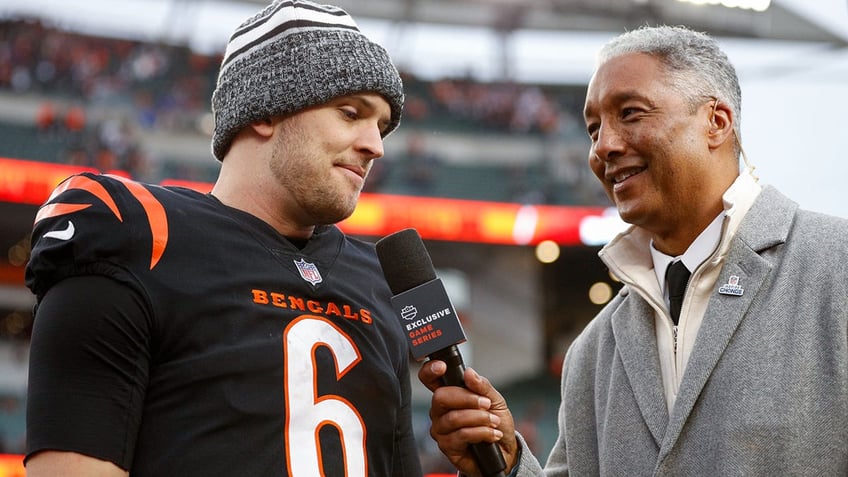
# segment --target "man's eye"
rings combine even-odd
[[[343,114],[348,118],[353,120],[358,119],[358,113],[356,109],[347,107],[344,107],[340,109]]]
[[[641,111],[637,108],[630,107],[628,108],[623,108],[621,112],[622,118],[626,118],[631,116],[640,112]]]

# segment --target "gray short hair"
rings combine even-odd
[[[704,33],[694,31],[682,26],[646,26],[621,34],[604,45],[598,55],[598,64],[619,56],[631,53],[643,53],[655,56],[662,61],[671,74],[673,86],[688,98],[692,107],[706,99],[713,97],[729,105],[733,113],[734,121],[734,128],[738,141],[741,141],[741,90],[735,68],[716,40]],[[737,144],[738,151],[741,144]]]

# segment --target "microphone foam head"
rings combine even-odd
[[[394,233],[376,241],[376,251],[387,282],[393,294],[398,294],[432,280],[436,279],[435,271],[429,254],[417,230],[409,228]]]

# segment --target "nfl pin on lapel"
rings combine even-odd
[[[720,294],[736,296],[743,296],[744,290],[739,284],[740,277],[735,275],[731,275],[728,280],[728,283],[721,286],[718,291]]]

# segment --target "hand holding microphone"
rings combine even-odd
[[[444,361],[446,369],[440,380],[442,385],[466,388],[464,363],[457,345],[467,340],[455,311],[440,280],[436,276],[431,260],[417,231],[413,229],[406,229],[379,240],[376,245],[377,254],[393,296],[392,304],[407,336],[411,353],[416,360],[430,359]],[[456,392],[446,389],[435,394],[431,413],[433,436],[454,464],[463,471],[463,457],[469,449],[477,466],[484,477],[503,477],[506,466],[501,449],[496,443],[480,442],[469,445],[462,441],[462,428],[448,422],[469,422],[480,421],[480,407],[469,407],[471,391]],[[488,396],[494,405],[496,401],[504,417],[505,443],[514,461],[516,446],[511,416],[501,396],[484,381],[480,381],[491,391],[495,399]],[[469,420],[448,421],[440,419],[444,414],[463,412]],[[426,364],[419,376],[424,381],[435,374]],[[485,424],[469,425],[468,427],[485,427]]]

